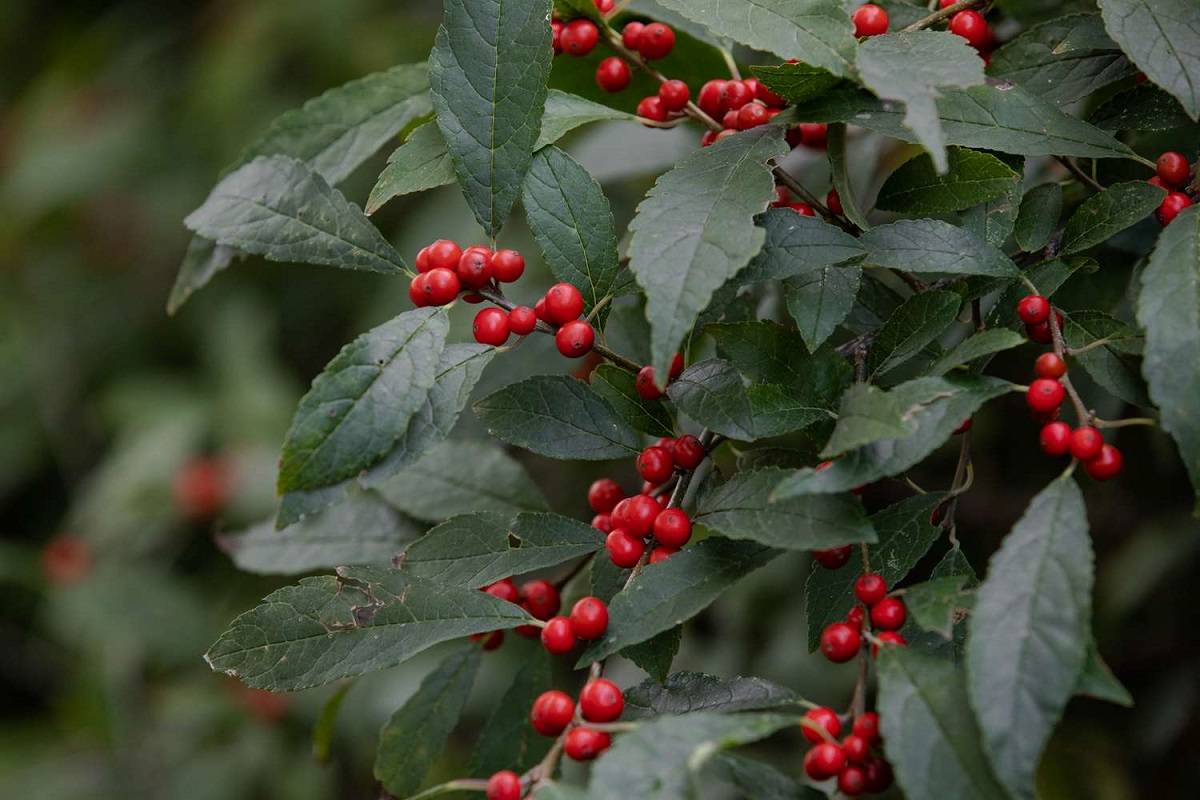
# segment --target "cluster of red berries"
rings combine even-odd
[[[820,639],[820,651],[833,663],[844,663],[854,658],[860,651],[863,643],[863,627],[869,622],[879,643],[903,646],[908,643],[899,632],[907,618],[907,609],[902,599],[887,596],[888,586],[879,574],[865,573],[857,579],[854,587],[855,595],[862,604],[851,608],[845,621],[831,623],[823,630]],[[820,565],[837,569],[849,559],[849,547],[819,551],[814,556]],[[872,655],[876,655],[879,649],[877,644],[872,646]]]
[[[568,616],[559,616],[561,601],[558,589],[548,581],[541,579],[527,581],[518,588],[509,577],[481,589],[493,596],[520,606],[536,619],[546,623],[540,629],[540,638],[547,652],[557,655],[568,653],[574,648],[579,640],[589,641],[601,638],[607,631],[609,616],[606,604],[596,597],[585,597],[576,602]],[[496,631],[486,634],[476,634],[470,638],[483,642],[484,650],[494,650],[502,644],[505,631]],[[539,626],[523,625],[516,628],[517,634],[531,638],[539,635]]]
[[[878,713],[872,712],[863,713],[854,719],[850,732],[840,743],[836,740],[842,730],[842,722],[838,715],[829,707],[819,707],[806,712],[802,729],[803,736],[813,744],[803,759],[804,772],[814,781],[824,781],[836,777],[838,790],[844,795],[853,797],[868,793],[879,793],[887,790],[894,781],[890,764],[880,756],[872,754],[872,747],[878,747],[881,742]]]
[[[439,239],[421,249],[416,256],[415,264],[419,274],[410,282],[409,297],[417,307],[446,305],[454,301],[461,292],[466,292],[464,298],[467,302],[478,303],[484,299],[479,290],[502,283],[510,283],[519,279],[524,272],[525,262],[520,253],[510,249],[493,250],[481,245],[473,245],[463,249],[454,241]]]
[[[1105,443],[1099,430],[1086,424],[1074,430],[1066,423],[1058,420],[1060,407],[1065,399],[1066,391],[1061,381],[1067,372],[1067,364],[1057,352],[1045,352],[1036,359],[1034,367],[1037,378],[1030,384],[1026,396],[1027,403],[1035,419],[1043,424],[1039,436],[1040,448],[1049,455],[1056,456],[1071,455],[1082,463],[1089,476],[1098,481],[1108,480],[1117,476],[1123,467],[1123,456],[1115,446]],[[1029,295],[1020,300],[1017,307],[1018,313],[1031,337],[1040,342],[1052,340],[1052,332],[1048,331],[1045,340],[1041,335],[1041,326],[1049,327],[1052,308],[1048,299],[1040,295]],[[1054,310],[1057,324],[1061,330],[1062,314]]]
[[[737,131],[747,130],[767,123],[782,111],[787,102],[756,78],[723,80],[715,79],[705,83],[698,94],[697,105],[709,116],[721,123],[723,131],[707,131],[700,144],[706,146]]]
[[[1184,191],[1191,176],[1191,166],[1184,155],[1176,151],[1169,151],[1161,154],[1156,161],[1156,174],[1147,181],[1168,191],[1156,212],[1157,219],[1163,227],[1171,223],[1178,214],[1194,202],[1191,196]]]
[[[639,55],[646,61],[664,58],[673,50],[675,43],[675,33],[670,27],[660,22],[644,23],[634,21],[626,24],[622,30],[621,38],[624,48]],[[657,121],[665,121],[673,114],[681,114],[690,100],[690,91],[683,81],[667,81],[660,88],[659,94],[641,99],[637,108],[638,116]],[[604,59],[599,63],[595,75],[596,84],[605,92],[616,93],[626,89],[632,79],[629,63],[616,55]]]
[[[569,283],[561,282],[550,287],[533,307],[517,306],[506,312],[499,308],[482,309],[476,316],[472,327],[477,342],[498,346],[506,342],[510,333],[523,336],[532,332],[540,321],[554,332],[556,347],[562,355],[571,358],[579,358],[589,353],[595,344],[595,330],[589,322],[581,318],[584,308],[584,300],[579,290]]]
[[[986,62],[991,51],[995,45],[995,38],[993,32],[983,14],[972,8],[955,13],[949,20],[948,31],[962,37],[981,54]],[[957,0],[940,0],[940,8],[944,9],[956,4]]]

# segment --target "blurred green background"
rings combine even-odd
[[[236,571],[213,537],[271,516],[276,452],[303,388],[345,341],[407,307],[405,285],[373,275],[249,260],[220,275],[171,319],[163,307],[188,238],[180,220],[201,201],[219,173],[273,116],[332,86],[393,64],[424,60],[440,13],[439,3],[374,0],[232,0],[190,3],[8,0],[0,5],[0,541],[0,798],[372,798],[371,766],[378,729],[438,656],[357,682],[347,696],[327,760],[313,754],[312,727],[335,686],[283,697],[250,691],[207,669],[200,656],[232,617],[290,578],[263,578]],[[1082,699],[1072,702],[1041,777],[1046,798],[1192,797],[1200,753],[1200,651],[1191,581],[1200,560],[1185,478],[1168,441],[1139,429],[1120,436],[1131,470],[1113,486],[1087,487],[1099,559],[1097,630],[1102,652],[1138,700],[1131,710]],[[821,702],[844,704],[853,676],[805,653],[801,584],[806,558],[783,557],[732,592],[689,628],[676,668],[769,676]],[[1032,432],[1017,399],[990,407],[975,420],[977,482],[960,509],[960,535],[977,568],[1056,467],[1034,453]],[[698,132],[595,128],[567,141],[572,152],[602,180],[622,226],[654,176],[695,143]],[[471,241],[480,235],[455,188],[393,201],[376,220],[407,257],[438,236]],[[520,661],[537,650],[519,640],[493,655],[446,761],[445,775],[466,759],[474,730]],[[584,489],[604,465],[559,465],[518,454],[557,511],[585,517]],[[539,336],[494,365],[480,392],[534,372],[566,368]],[[550,282],[527,232],[514,223],[502,241],[525,251],[532,267],[514,294],[529,301]],[[609,344],[640,358],[639,309],[618,307]],[[1129,264],[1072,289],[1080,297],[1121,295]],[[342,187],[361,204],[387,152],[383,152]],[[947,484],[955,455],[947,451],[921,470],[923,484]],[[823,193],[827,180],[821,154],[806,154],[796,168]],[[998,372],[1021,378],[1028,352],[997,361]],[[865,498],[874,507],[901,496],[899,487],[880,486]],[[455,309],[457,336],[468,338],[470,310]],[[468,411],[455,436],[484,435]],[[634,486],[629,464],[607,468]],[[631,666],[616,675],[628,683],[643,677]]]

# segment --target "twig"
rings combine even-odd
[[[1141,426],[1156,427],[1158,424],[1157,420],[1147,417],[1140,417],[1136,418],[1128,418],[1117,420],[1113,420],[1093,419],[1093,425],[1099,428],[1117,428],[1135,426]]]
[[[920,30],[935,24],[954,15],[963,10],[982,4],[985,0],[963,0],[953,5],[934,12],[902,29],[901,32],[907,33]]]
[[[1061,164],[1078,180],[1086,185],[1094,191],[1099,192],[1104,191],[1105,187],[1081,169],[1071,158],[1062,156],[1055,156],[1055,159]]]
[[[1073,385],[1068,375],[1064,374],[1060,380],[1071,399],[1080,425],[1087,425],[1092,416],[1084,404],[1080,396]],[[1053,349],[1060,358],[1065,358],[1066,346],[1058,321],[1057,310],[1052,307],[1048,322],[1051,330]]]

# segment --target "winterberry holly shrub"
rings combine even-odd
[[[375,774],[390,797],[479,792],[490,798],[685,798],[703,783],[753,798],[867,795],[897,789],[909,798],[1033,798],[1038,762],[1068,700],[1078,693],[1128,703],[1092,642],[1093,551],[1082,485],[1120,479],[1123,441],[1168,434],[1194,481],[1200,484],[1200,220],[1196,171],[1200,109],[1200,5],[1190,0],[1047,3],[659,0],[658,5],[592,0],[449,0],[427,64],[402,65],[334,89],[279,119],[185,221],[195,236],[172,298],[173,307],[242,255],[379,272],[407,282],[411,306],[343,347],[300,402],[279,459],[277,532],[258,531],[241,560],[296,574],[334,568],[277,591],[233,621],[206,656],[212,667],[257,688],[286,693],[394,667],[432,646],[461,639],[382,730]],[[790,550],[812,553],[806,585],[808,650],[857,676],[849,708],[760,678],[670,671],[687,623],[736,583]],[[972,486],[972,418],[1003,414],[1007,436],[1035,441],[1062,473],[1042,489],[987,564],[967,561],[955,509]],[[596,479],[572,516],[521,508],[531,485],[511,458],[448,438],[485,369],[503,372],[507,352],[534,336],[552,336],[562,362],[477,399],[471,410],[498,441],[545,459],[632,462],[642,485]],[[557,143],[572,130],[598,121],[690,130],[694,148],[658,178],[621,231],[600,183]],[[497,704],[461,777],[429,787],[427,777],[491,652],[526,637],[541,644]],[[392,199],[457,182],[479,226],[481,244],[431,237],[409,261],[369,218]],[[334,188],[373,154],[398,141],[364,208]],[[505,295],[537,259],[558,279],[529,307]],[[774,764],[727,750],[774,736],[795,758]],[[538,252],[506,246],[504,230],[518,202]],[[474,303],[473,341],[451,340],[447,307]],[[624,687],[603,676],[611,659],[630,659],[650,678]],[[398,513],[443,521],[409,543],[396,535]],[[943,449],[958,453],[954,470],[914,473]],[[563,759],[594,762],[586,781],[561,780]],[[1000,354],[1020,348],[1022,373],[996,369]],[[903,495],[880,508],[870,490],[887,483]]]

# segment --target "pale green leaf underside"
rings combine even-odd
[[[1107,31],[1137,66],[1149,79],[1175,96],[1193,120],[1200,118],[1200,6],[1192,0],[1101,0],[1101,9]]]

